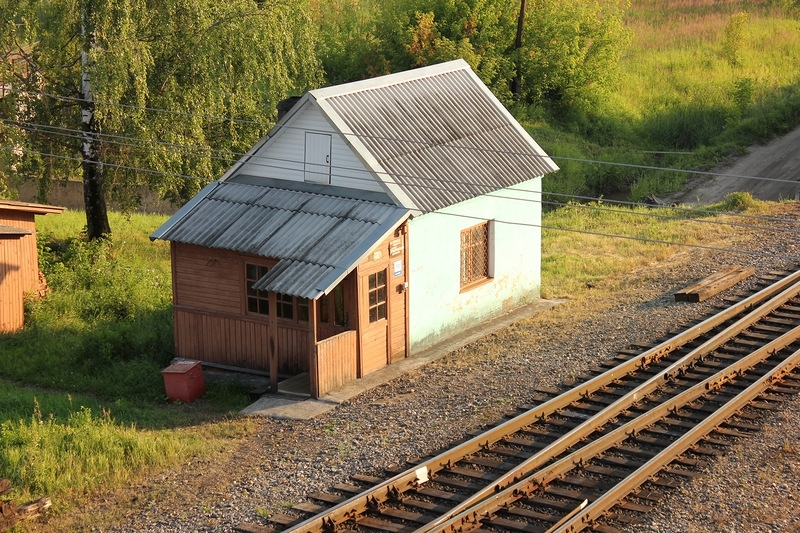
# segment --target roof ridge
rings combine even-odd
[[[469,64],[462,58],[408,70],[343,84],[325,87],[308,91],[318,101],[363,91],[379,89],[412,81],[457,71],[470,69]]]

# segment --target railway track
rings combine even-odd
[[[293,514],[273,517],[274,529],[294,533],[330,533],[334,531],[409,533],[516,531],[529,533],[591,530],[605,532],[624,531],[655,506],[663,487],[675,486],[680,478],[700,477],[708,457],[724,453],[725,447],[758,430],[761,411],[780,405],[783,395],[800,392],[800,376],[792,373],[800,364],[800,271],[777,278],[771,284],[676,335],[640,352],[622,351],[612,363],[565,391],[549,391],[536,406],[431,458],[424,459],[386,479],[358,475],[334,488],[336,492],[311,494],[308,501],[294,507]]]

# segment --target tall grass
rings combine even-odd
[[[546,298],[560,298],[579,299],[592,287],[604,281],[667,259],[686,246],[714,246],[725,247],[731,236],[732,228],[708,216],[714,212],[762,212],[769,204],[756,200],[748,193],[732,193],[724,201],[699,210],[663,208],[629,207],[605,202],[575,203],[547,212],[543,218],[542,273],[542,295]]]

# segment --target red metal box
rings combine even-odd
[[[170,401],[174,401],[178,400],[185,403],[190,403],[204,394],[205,388],[201,362],[194,360],[178,360],[173,362],[170,366],[162,370],[165,386],[167,396]]]

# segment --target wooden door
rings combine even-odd
[[[384,367],[388,362],[389,309],[388,300],[388,273],[385,263],[382,268],[365,272],[359,278],[359,294],[361,322],[362,326],[359,376],[363,376],[371,372]]]
[[[331,135],[308,132],[305,133],[305,154],[304,177],[305,181],[310,182],[329,184],[331,172]]]

